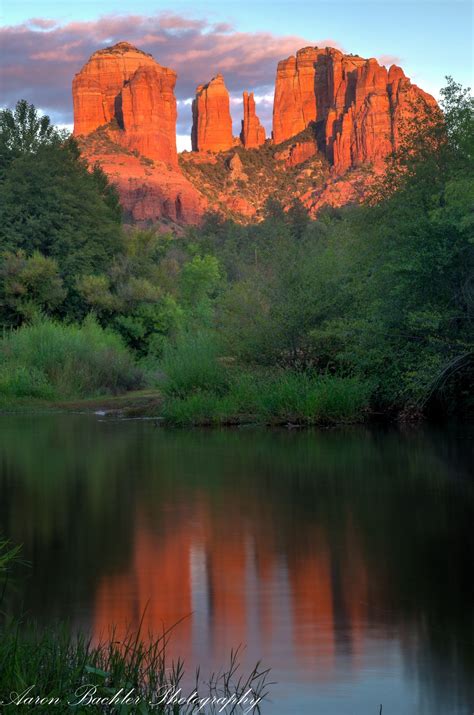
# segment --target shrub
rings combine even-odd
[[[93,317],[88,317],[82,325],[65,325],[43,317],[10,333],[0,341],[0,355],[3,364],[0,374],[0,394],[7,396],[53,398],[77,397],[119,392],[139,386],[141,382],[141,374],[119,336],[100,327]]]
[[[21,366],[4,365],[0,371],[0,395],[7,397],[30,397],[47,400],[55,398],[55,391],[44,372],[33,367],[29,368]]]

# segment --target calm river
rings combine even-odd
[[[471,474],[473,428],[350,429],[325,432],[242,429],[233,431],[166,431],[145,420],[116,421],[88,415],[0,416],[0,532],[23,546],[23,555],[32,565],[16,596],[22,608],[46,625],[62,618],[102,639],[114,623],[119,630],[137,626],[144,612],[144,629],[157,632],[183,618],[173,635],[170,654],[182,656],[190,673],[200,663],[202,674],[225,666],[232,648],[242,643],[244,670],[261,658],[275,681],[263,715],[377,715],[382,702],[384,715],[467,715],[474,712],[474,482]]]

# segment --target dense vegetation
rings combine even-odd
[[[179,239],[152,229],[124,231],[116,196],[100,169],[88,171],[73,139],[64,137],[25,103],[0,113],[0,181],[3,201],[0,211],[0,318],[5,333],[0,348],[5,360],[0,376],[0,396],[51,394],[55,397],[116,392],[142,383],[158,387],[164,395],[163,416],[173,423],[231,423],[256,419],[266,422],[335,423],[361,419],[370,411],[409,416],[433,410],[472,410],[471,384],[473,372],[474,139],[473,99],[451,79],[443,93],[443,113],[409,131],[365,205],[324,210],[312,221],[298,201],[286,213],[275,198],[267,202],[264,221],[246,227],[213,214]],[[112,356],[110,372],[102,368]]]

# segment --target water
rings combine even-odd
[[[376,715],[382,702],[384,715],[462,715],[474,712],[474,585],[473,566],[474,484],[468,469],[472,461],[472,431],[465,427],[376,430],[357,428],[331,432],[242,430],[234,431],[164,431],[149,421],[111,421],[96,415],[1,416],[0,420],[0,531],[24,546],[23,555],[33,563],[27,579],[19,585],[18,604],[44,624],[65,618],[100,639],[114,622],[120,632],[144,619],[144,629],[156,632],[186,616],[174,631],[171,654],[183,656],[190,671],[199,663],[205,673],[225,666],[232,646],[245,645],[241,662],[248,669],[259,659],[272,668],[271,700],[262,712],[278,715]]]

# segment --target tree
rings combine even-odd
[[[51,123],[49,116],[45,115],[40,116],[35,107],[24,100],[18,101],[14,110],[6,109],[0,111],[0,179],[6,168],[13,159],[24,154],[35,154],[41,146],[57,146],[65,141],[67,134],[56,129]]]
[[[15,253],[22,250],[26,256],[31,256],[36,252],[55,261],[68,294],[59,312],[70,317],[81,317],[84,311],[76,289],[76,280],[79,275],[103,272],[122,247],[121,213],[116,192],[109,184],[106,177],[97,166],[91,172],[81,157],[76,141],[70,138],[66,139],[49,125],[48,117],[40,117],[33,106],[20,101],[14,113],[6,109],[0,113],[0,148],[4,170],[1,179],[2,201],[0,207],[0,250]]]
[[[307,209],[299,199],[295,199],[288,210],[288,220],[290,224],[292,234],[295,239],[300,240],[304,235],[309,223],[309,217]]]

